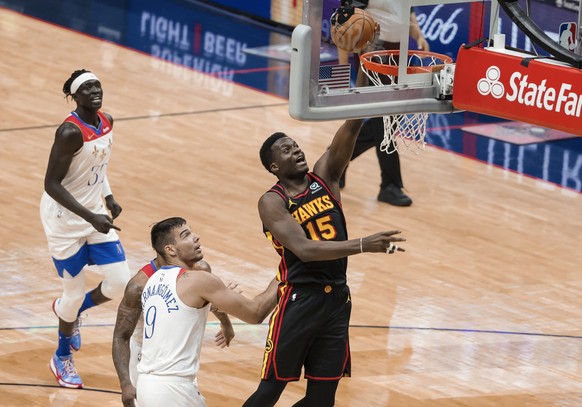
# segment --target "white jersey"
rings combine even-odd
[[[142,293],[141,299],[144,319],[143,338],[141,357],[138,367],[139,374],[146,374],[164,376],[176,376],[194,380],[199,369],[201,348],[210,305],[200,308],[195,308],[185,305],[177,295],[176,284],[177,279],[185,270],[178,267],[161,267],[154,275],[150,277]]]
[[[113,137],[112,125],[102,112],[98,112],[100,123],[97,128],[84,122],[73,112],[63,121],[75,124],[81,131],[83,136],[83,145],[74,155],[66,176],[62,181],[63,187],[82,205],[94,213],[107,214],[103,199],[103,183],[106,179],[106,172],[111,152]],[[96,231],[92,225],[54,200],[51,196],[44,192],[41,199],[40,212],[41,219],[48,241],[49,251],[54,259],[65,259],[76,254],[82,245],[87,241],[89,236],[94,236],[93,243],[109,242],[119,240],[115,230],[111,229],[108,234],[102,234]]]
[[[73,111],[64,121],[72,123],[81,130],[83,137],[83,145],[74,155],[66,175],[60,184],[83,206],[93,211],[102,206],[103,190],[103,183],[106,178],[106,172],[111,152],[113,137],[112,126],[103,113],[99,112],[100,124],[97,128],[84,122]]]
[[[402,14],[402,3],[397,0],[369,0],[368,5],[365,9],[380,26],[380,32],[379,39],[383,41],[392,42],[400,42],[402,30],[404,30],[407,26],[405,18],[409,18],[409,16],[405,17]]]

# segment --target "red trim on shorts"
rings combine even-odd
[[[305,374],[305,378],[313,380],[326,381],[334,381],[339,380],[343,377],[345,377],[345,373],[343,373],[339,376],[335,377],[321,377],[313,376]],[[350,355],[348,342],[346,340],[346,355],[343,366],[342,371],[343,372],[345,372],[348,360]]]
[[[276,361],[277,346],[278,346],[283,320],[285,312],[293,286],[292,284],[288,284],[284,293],[279,302],[279,312],[276,319],[273,323],[273,334],[271,340],[273,344],[273,348],[269,354],[265,370],[265,376],[268,377],[271,366],[273,366],[273,371],[276,379],[284,381],[294,381],[299,380],[299,377],[293,378],[283,378],[279,376]]]

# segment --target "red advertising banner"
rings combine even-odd
[[[453,104],[455,108],[538,125],[582,136],[582,71],[572,67],[546,59],[533,59],[528,55],[502,49],[486,48],[467,48],[461,47],[456,60],[453,94]]]

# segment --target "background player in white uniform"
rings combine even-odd
[[[210,302],[220,310],[249,323],[261,323],[274,307],[277,301],[277,281],[273,279],[266,290],[251,300],[226,286],[219,278],[205,271],[192,269],[203,257],[199,237],[193,233],[190,227],[184,219],[176,217],[164,220],[154,225],[151,231],[152,245],[167,267],[160,269],[149,280],[145,273],[139,273],[129,281],[119,307],[113,341],[113,360],[120,382],[124,406],[135,406],[136,393],[139,407],[178,406],[206,406],[204,399],[199,393],[194,380],[198,372],[200,350]],[[138,365],[139,376],[136,390],[130,381],[129,366],[130,353],[129,342],[143,308],[144,330],[141,360]]]
[[[62,387],[83,388],[83,383],[74,366],[71,351],[80,349],[79,315],[87,309],[121,296],[130,275],[123,248],[115,231],[120,229],[112,223],[122,210],[112,195],[106,174],[113,138],[113,118],[99,110],[102,105],[103,91],[99,79],[91,72],[77,69],[63,85],[63,93],[76,102],[77,107],[65,120],[57,130],[49,159],[44,183],[45,189],[40,205],[40,216],[48,242],[49,250],[63,284],[63,294],[52,303],[53,310],[59,319],[58,347],[50,362],[50,368]],[[83,269],[87,265],[97,265],[106,278],[95,288],[85,293],[85,277]]]

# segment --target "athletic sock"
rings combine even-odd
[[[91,298],[91,292],[87,292],[85,296],[85,298],[78,312],[78,316],[82,314],[81,313],[88,309],[97,305],[98,304],[95,304]]]
[[[58,347],[56,351],[57,356],[62,357],[62,356],[66,356],[71,354],[70,344],[72,336],[65,336],[59,329],[58,334]]]

